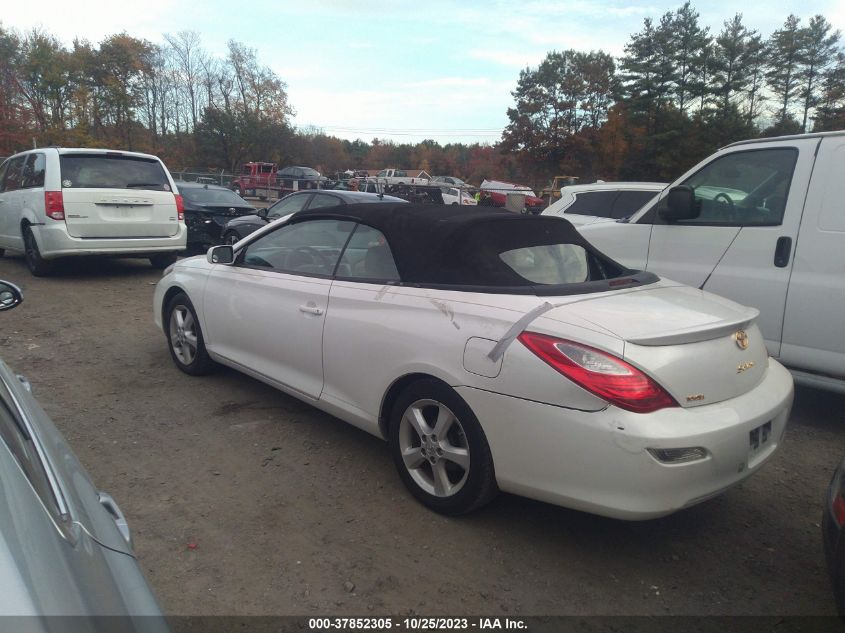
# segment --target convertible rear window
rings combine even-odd
[[[64,154],[60,156],[61,174],[61,183],[63,188],[88,188],[131,189],[169,191],[170,185],[161,163],[154,159],[116,153],[112,154]]]

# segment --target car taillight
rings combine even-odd
[[[57,220],[64,220],[65,216],[63,202],[63,195],[61,191],[44,191],[45,201],[45,207],[46,215],[52,219]]]
[[[845,497],[841,494],[837,494],[832,503],[832,512],[834,519],[839,527],[842,527],[845,522]]]
[[[178,217],[178,221],[184,221],[184,202],[183,197],[179,194],[174,194],[176,206]]]
[[[550,336],[526,331],[518,337],[521,343],[550,366],[589,392],[621,408],[638,413],[649,413],[663,408],[678,406],[677,402],[658,384],[635,367],[614,356],[590,347]]]

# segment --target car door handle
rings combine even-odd
[[[299,305],[299,311],[307,314],[320,315],[324,314],[324,310],[312,303],[304,305]]]
[[[774,258],[774,265],[777,267],[783,268],[788,265],[790,258],[792,243],[792,239],[786,236],[782,236],[777,240]]]
[[[132,547],[132,537],[125,517],[117,504],[109,494],[102,492],[98,492],[98,499],[100,503],[113,519],[120,533],[128,544]]]

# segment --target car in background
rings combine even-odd
[[[168,170],[158,157],[134,152],[99,149],[79,149],[46,147],[16,154],[5,160],[0,167],[0,257],[7,250],[23,253],[30,272],[35,276],[50,275],[58,258],[70,256],[104,255],[148,258],[154,267],[162,269],[176,260],[176,253],[186,248],[187,231],[183,219],[183,201]]]
[[[843,460],[833,475],[825,500],[822,522],[823,539],[825,556],[833,587],[833,593],[837,609],[840,616],[845,617],[845,460]]]
[[[444,204],[463,205],[477,205],[476,199],[465,189],[454,187],[441,186],[440,187]]]
[[[666,183],[642,182],[606,182],[561,187],[561,198],[542,211],[543,215],[562,216],[576,226],[581,226],[598,222],[623,220],[629,217],[656,197],[666,187]]]
[[[259,209],[255,215],[246,215],[230,220],[223,229],[223,242],[229,244],[234,244],[248,235],[272,221],[307,208],[312,209],[342,205],[369,202],[406,202],[394,196],[358,191],[333,190],[324,190],[320,191],[305,191],[293,193],[279,200],[266,209]]]
[[[187,245],[188,250],[206,250],[211,246],[221,243],[225,225],[233,218],[257,213],[255,207],[228,188],[216,185],[187,182],[176,182],[184,203],[184,219],[188,230]]]
[[[461,179],[456,177],[450,176],[433,176],[429,184],[434,185],[448,185],[458,187],[466,187],[467,183]]]
[[[485,179],[479,187],[480,195],[479,204],[485,206],[503,207],[515,211],[533,213],[539,213],[545,206],[545,201],[536,195],[532,189],[526,186],[504,181],[490,180]],[[514,206],[513,199],[520,200],[518,209]]]
[[[178,261],[155,286],[153,313],[176,367],[190,375],[206,374],[219,363],[243,372],[388,441],[399,476],[413,496],[429,508],[445,514],[461,514],[482,506],[500,490],[610,517],[635,520],[664,516],[718,495],[764,467],[781,445],[793,397],[792,377],[767,351],[756,322],[759,311],[684,285],[623,267],[590,245],[571,224],[557,217],[516,214],[506,210],[446,205],[360,204],[303,210],[264,227],[236,244],[213,247],[206,256]]]
[[[0,361],[0,533],[0,580],[0,616],[74,616],[74,622],[64,622],[73,630],[100,630],[99,616],[115,616],[110,625],[120,630],[168,631],[160,609],[134,555],[131,536],[125,517],[113,497],[97,489],[63,437],[32,395],[29,382]],[[10,282],[0,281],[0,311],[13,309],[23,301],[21,291]],[[54,630],[47,622],[43,627],[33,618],[10,627],[41,631]],[[144,620],[137,629],[131,626],[135,615]]]
[[[327,180],[318,171],[312,168],[301,166],[290,166],[282,169],[277,172],[276,176],[280,179],[307,180]]]

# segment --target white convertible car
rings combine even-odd
[[[311,209],[277,220],[234,245],[214,246],[205,257],[186,258],[168,269],[155,290],[154,313],[177,367],[191,375],[205,374],[222,362],[387,440],[402,480],[417,499],[439,513],[458,514],[477,508],[501,490],[624,520],[662,516],[717,495],[759,469],[781,444],[793,396],[792,378],[767,352],[755,321],[758,311],[645,272],[627,270],[595,249],[564,219],[480,208],[377,204]]]

